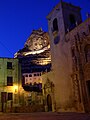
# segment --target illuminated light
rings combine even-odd
[[[27,52],[23,52],[23,55],[26,56],[31,54],[35,55],[33,54],[38,54],[44,52],[44,51],[49,49],[50,47],[50,45],[47,45],[49,46],[42,48],[44,49],[33,51]],[[18,56],[18,52],[17,51],[14,55],[14,59],[15,58]]]
[[[41,65],[46,65],[50,63],[51,63],[51,57],[46,58],[38,59],[38,61],[34,61],[36,64]]]
[[[16,92],[18,91],[18,86],[16,85],[13,86],[13,91]]]
[[[39,81],[38,79],[39,83],[43,83],[42,82],[41,78]]]
[[[37,54],[41,53],[50,48],[50,45],[48,45],[48,46],[44,48],[41,50],[34,51],[30,52],[24,53],[25,56],[31,54]]]

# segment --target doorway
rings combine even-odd
[[[52,100],[50,94],[48,94],[47,97],[47,101],[48,111],[52,111]]]

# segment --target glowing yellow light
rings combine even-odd
[[[29,52],[24,53],[25,57],[26,56],[30,54],[37,54],[41,53],[50,48],[50,45],[48,45],[48,46],[40,50]]]
[[[13,91],[16,92],[18,91],[18,86],[16,85],[13,86]]]

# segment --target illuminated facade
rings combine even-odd
[[[36,72],[32,73],[24,73],[23,76],[23,82],[24,80],[22,87],[23,85],[24,90],[31,92],[33,91],[36,92],[42,92],[42,81],[41,72]]]
[[[18,58],[21,65],[22,81],[22,85],[25,91],[23,92],[27,91],[28,92],[24,94],[25,98],[23,99],[27,101],[26,104],[32,105],[34,101],[34,104],[43,104],[42,99],[42,76],[41,76],[43,72],[50,71],[51,69],[51,59],[50,46],[50,42],[48,33],[43,31],[42,29],[37,29],[39,30],[33,30],[31,34],[30,33],[30,37],[27,40],[24,45],[24,48],[15,53],[15,58]],[[30,96],[28,95],[29,93],[30,95]]]
[[[48,21],[48,24],[50,39],[51,57],[52,69],[49,73],[43,74],[43,92],[45,104],[45,107],[46,111],[62,111],[60,112],[67,111],[86,112],[90,112],[90,19],[89,17],[86,21],[82,22],[80,10],[82,10],[80,8],[71,4],[67,3],[61,1],[59,4],[54,7],[54,8],[47,17]]]
[[[39,72],[35,72],[37,73],[27,73],[29,74],[25,73],[23,75],[25,79],[25,84],[28,84],[33,83],[31,84],[38,83],[42,83],[41,73]]]
[[[21,86],[21,73],[19,64],[18,59],[8,58],[0,58],[0,111],[5,112],[10,111],[8,112],[12,112],[13,108],[19,106],[20,104],[19,97],[20,99],[20,91],[22,87]]]

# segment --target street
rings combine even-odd
[[[39,112],[41,113],[0,113],[0,120],[90,120],[90,114],[85,114],[87,113],[83,114],[85,113],[60,113],[46,112],[41,112],[43,113]]]

